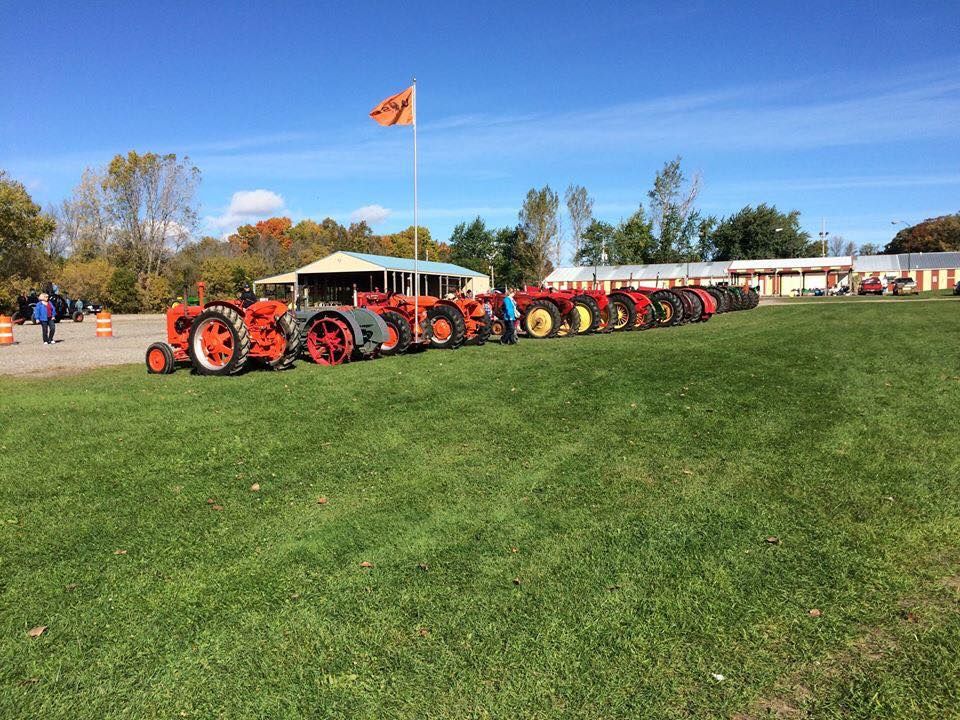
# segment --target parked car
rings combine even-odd
[[[915,294],[918,292],[916,283],[911,277],[901,277],[893,281],[893,295],[899,295]]]
[[[883,291],[883,285],[880,279],[875,277],[869,277],[863,279],[860,283],[858,289],[858,295],[864,295],[871,294],[882,295]]]

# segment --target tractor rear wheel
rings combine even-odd
[[[725,295],[718,288],[712,287],[708,287],[704,289],[714,300],[716,306],[715,313],[720,314],[726,312]]]
[[[288,369],[300,354],[302,347],[301,327],[292,311],[287,311],[276,319],[277,326],[286,339],[286,345],[283,354],[275,360],[268,362],[268,366],[277,370]]]
[[[689,318],[689,322],[699,322],[703,319],[704,307],[703,302],[695,292],[687,290],[681,290],[690,301],[692,308],[692,312]]]
[[[412,340],[412,332],[411,327],[404,316],[394,311],[383,311],[380,316],[387,328],[388,339],[381,345],[380,354],[384,356],[398,355],[407,351]]]
[[[191,325],[188,340],[188,353],[196,373],[204,375],[232,375],[241,372],[246,366],[250,350],[249,332],[241,315],[230,307],[218,305],[203,311],[196,317]]]
[[[601,322],[601,314],[599,306],[596,300],[592,297],[588,295],[578,295],[573,298],[577,311],[580,315],[580,319],[579,334],[595,333],[598,330]]]
[[[554,336],[557,332],[561,324],[561,319],[559,311],[554,303],[546,300],[535,300],[529,304],[522,320],[524,328],[528,336],[533,339],[543,339]]]
[[[175,360],[172,348],[166,342],[158,342],[150,345],[146,352],[146,364],[148,374],[169,374],[175,371]]]
[[[683,317],[683,304],[675,294],[669,290],[657,290],[649,296],[652,302],[657,303],[661,309],[662,315],[658,322],[659,326],[672,326],[678,324]]]
[[[613,330],[618,331],[626,331],[633,330],[636,323],[636,310],[634,301],[628,296],[617,294],[610,298],[611,315],[613,319]]]
[[[350,360],[354,349],[354,338],[348,325],[339,318],[331,316],[317,318],[306,332],[306,345],[307,351],[313,361],[319,365],[332,366],[344,364]]]
[[[428,309],[427,314],[428,320],[432,330],[432,336],[430,340],[430,347],[440,349],[457,349],[464,343],[466,335],[466,328],[463,313],[457,308],[448,305],[438,304]]]
[[[576,305],[563,316],[557,331],[556,336],[563,337],[572,337],[578,335],[580,331],[581,316]]]

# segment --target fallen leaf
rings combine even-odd
[[[514,585],[519,586],[521,585],[521,580],[519,577],[515,577],[512,582],[513,582]]]
[[[211,509],[215,511],[221,511],[224,509],[222,505],[215,504],[211,506]]]
[[[688,475],[693,475],[693,471],[687,469],[683,469],[685,470],[682,470],[683,474]]]
[[[123,549],[118,549],[114,551],[115,556],[116,555],[125,555],[127,554],[127,550]]]
[[[360,567],[363,568],[373,568],[374,564],[368,561],[364,561],[360,563]]]
[[[19,680],[18,685],[22,686],[26,686],[35,684],[39,683],[39,678],[35,677],[27,678]]]
[[[776,536],[769,536],[764,540],[769,544],[780,544],[780,539]]]
[[[425,637],[429,636],[430,632],[427,628],[422,627],[418,629],[418,633],[420,637]]]
[[[297,593],[291,593],[289,597],[290,599],[295,601],[299,599],[301,594]]]
[[[519,548],[517,547],[511,547],[511,553],[517,553],[519,552]]]
[[[429,570],[429,565],[426,563],[424,563],[423,562],[418,564],[418,569],[425,572]]]
[[[28,636],[32,638],[36,638],[40,636],[45,633],[48,628],[47,626],[36,626],[28,631]]]
[[[617,584],[607,586],[607,590],[611,592],[621,589],[621,585]]]
[[[810,609],[808,614],[812,617],[820,617],[822,613],[820,612],[822,611],[816,608]]]
[[[724,675],[723,674],[715,673],[711,673],[712,676],[716,681],[721,682],[725,680],[726,679]]]
[[[328,503],[328,499],[322,496],[317,499],[317,504],[324,505]]]
[[[67,591],[71,591],[75,590],[78,586],[76,583],[70,583],[65,586],[65,590]]]
[[[206,500],[206,504],[211,505],[215,504],[215,500],[213,498],[209,498]]]
[[[917,614],[911,611],[907,610],[900,610],[900,617],[904,620],[908,622],[915,623],[919,623],[919,618]]]
[[[253,492],[259,492],[260,490],[260,485],[259,483],[255,483],[250,486],[250,491]]]

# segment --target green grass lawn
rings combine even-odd
[[[142,365],[46,380],[0,380],[0,718],[678,718],[946,718],[960,713],[960,302],[763,307],[676,329],[426,353],[330,369],[303,364],[285,374],[254,372],[232,379],[146,375]]]

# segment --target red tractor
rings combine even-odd
[[[523,290],[515,292],[513,296],[519,314],[518,329],[523,330],[528,338],[539,339],[577,335],[580,327],[580,316],[573,300],[568,292],[547,290],[535,287],[528,287]],[[478,301],[490,303],[493,319],[493,333],[503,335],[503,294],[495,291],[475,296]]]
[[[613,310],[613,331],[645,330],[657,324],[658,316],[653,302],[642,292],[633,287],[626,286],[612,289],[608,296]]]
[[[603,332],[608,333],[613,331],[613,323],[611,317],[612,306],[609,298],[602,290],[580,289],[557,290],[550,288],[549,292],[556,295],[562,295],[574,303],[575,309],[580,318],[577,334],[588,334],[596,332]]]
[[[173,372],[178,364],[190,363],[197,373],[205,375],[234,375],[245,369],[251,361],[258,361],[272,369],[284,369],[291,366],[301,351],[301,327],[295,316],[281,301],[258,301],[246,307],[235,301],[204,301],[205,286],[202,282],[198,284],[199,305],[179,304],[166,312],[167,342],[158,342],[149,346],[146,353],[147,371],[153,374],[168,374]]]

